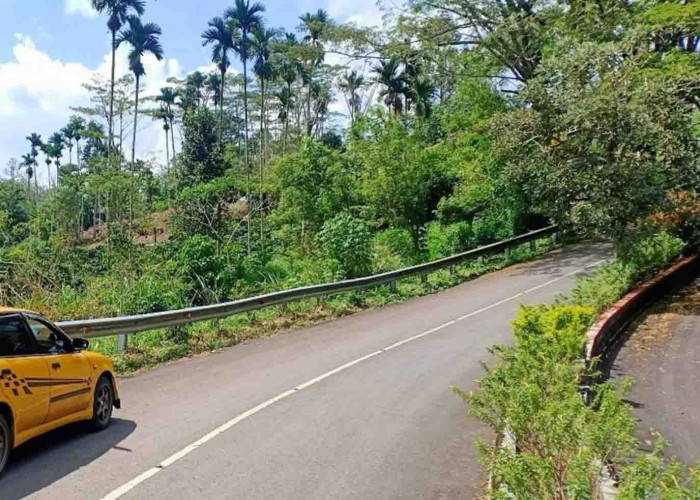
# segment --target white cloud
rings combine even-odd
[[[28,152],[28,144],[24,137],[34,131],[46,138],[64,126],[72,112],[69,107],[89,105],[89,93],[81,86],[98,74],[105,79],[109,79],[111,64],[111,53],[106,53],[101,63],[96,68],[89,68],[80,63],[66,62],[53,58],[39,48],[33,39],[22,34],[16,34],[12,61],[0,62],[0,168],[12,157],[17,157]],[[152,56],[146,56],[143,61],[147,75],[142,79],[141,96],[145,97],[157,95],[160,88],[167,85],[168,77],[183,77],[181,64],[175,58],[159,61]],[[137,155],[143,158],[155,156],[164,160],[165,156],[163,132],[159,124],[144,116],[140,119]],[[128,72],[127,46],[118,48],[116,63],[116,76],[120,77]],[[40,165],[38,172],[40,182],[46,184],[46,174],[44,166]]]
[[[65,5],[65,10],[67,14],[79,14],[88,17],[92,18],[98,15],[97,11],[92,8],[90,0],[66,0]]]

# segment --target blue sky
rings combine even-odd
[[[0,7],[6,15],[0,16],[0,173],[9,159],[28,152],[25,136],[34,131],[46,137],[62,127],[71,113],[69,107],[87,103],[87,95],[80,85],[96,72],[108,75],[109,41],[105,17],[92,11],[89,0],[0,0]],[[200,35],[209,19],[222,13],[231,2],[219,0],[147,0],[146,21],[158,22],[163,30],[162,42],[165,52],[165,62],[147,61],[146,93],[154,93],[171,76],[181,76],[209,65],[209,49],[202,47]],[[265,0],[267,25],[294,30],[302,13],[320,8],[328,9],[330,16],[341,22],[350,21],[365,25],[381,24],[375,0]],[[138,140],[139,156],[160,156],[165,142],[154,123]],[[121,53],[116,72],[126,71],[126,63]],[[45,179],[39,167],[39,180]],[[240,68],[237,60],[233,67]]]

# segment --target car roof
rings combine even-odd
[[[24,309],[23,309],[7,307],[0,306],[0,315],[10,314],[17,313],[30,313],[32,312]]]

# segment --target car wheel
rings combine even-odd
[[[96,430],[103,430],[108,426],[111,420],[114,400],[114,392],[111,382],[105,377],[101,377],[96,386],[93,407],[93,416],[91,422],[91,426]]]
[[[2,473],[8,461],[10,452],[12,447],[12,435],[10,426],[4,416],[0,415],[0,473]]]

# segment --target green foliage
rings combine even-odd
[[[357,167],[347,155],[343,155],[339,150],[331,149],[315,141],[305,140],[298,152],[282,157],[276,168],[277,184],[280,200],[278,210],[274,218],[277,225],[286,226],[285,232],[293,228],[296,234],[300,234],[302,222],[306,234],[313,234],[319,230],[325,221],[332,218],[342,211],[351,209],[360,203],[360,197],[357,186]],[[288,238],[282,232],[279,238]]]
[[[421,227],[434,218],[434,213],[441,198],[450,192],[451,174],[443,149],[429,147],[419,132],[412,131],[397,119],[379,116],[365,123],[364,138],[353,141],[351,152],[363,164],[362,190],[367,203],[380,224],[408,229],[412,233],[415,249],[418,249]]]
[[[573,301],[577,304],[590,306],[599,311],[612,304],[620,297],[638,283],[653,276],[676,258],[679,254],[683,246],[683,242],[664,233],[660,233],[642,240],[625,251],[626,260],[620,260],[602,265],[592,276],[578,282],[572,293]]]
[[[695,499],[700,498],[700,469],[696,467],[686,467],[674,459],[667,461],[663,456],[664,441],[659,438],[655,444],[653,452],[649,454],[640,454],[635,461],[623,469],[621,473],[621,486],[618,497],[621,500],[653,499],[666,500]]]
[[[237,257],[235,248],[230,248],[225,252],[220,251],[220,247],[214,239],[206,236],[198,235],[185,239],[180,246],[176,261],[178,270],[187,280],[193,292],[192,301],[198,304],[212,303],[226,299],[236,281],[241,275],[241,264]]]
[[[460,222],[447,225],[435,221],[428,224],[425,239],[429,260],[434,260],[461,252],[467,249],[473,241],[473,234],[471,226],[466,222]]]
[[[632,453],[635,443],[632,433],[634,422],[627,406],[609,383],[594,387],[594,404],[587,406],[580,394],[578,383],[586,368],[576,360],[581,356],[585,333],[592,320],[594,312],[591,308],[571,305],[552,306],[524,307],[514,324],[516,347],[495,347],[499,362],[480,383],[480,392],[476,394],[457,391],[469,405],[469,412],[499,433],[509,428],[517,440],[518,452],[480,444],[485,465],[498,485],[518,499],[542,499],[592,498],[603,464],[626,459]]]
[[[358,277],[369,273],[372,266],[371,234],[365,222],[346,213],[342,213],[326,221],[318,235],[318,243],[321,251],[338,262],[344,276],[349,278]]]
[[[699,64],[693,56],[676,57],[641,51],[622,59],[619,55],[630,50],[631,42],[572,44],[572,40],[562,39],[547,52],[534,78],[520,96],[522,108],[501,114],[493,123],[491,134],[500,161],[507,165],[507,172],[514,182],[521,183],[531,200],[559,222],[586,234],[602,234],[620,241],[633,237],[647,222],[647,218],[668,206],[667,190],[698,185],[699,175],[697,147],[692,131],[693,97],[698,91]],[[697,63],[693,66],[681,63],[690,57]]]
[[[218,144],[218,121],[214,113],[205,107],[198,107],[195,112],[187,115],[183,123],[184,145],[182,153],[178,159],[178,170],[177,175],[180,186],[185,187],[194,185],[201,182],[208,182],[222,175],[224,170],[223,154]]]
[[[414,250],[412,236],[408,230],[399,228],[391,228],[380,231],[375,235],[373,240],[374,262],[374,272],[381,272],[393,270],[412,265],[418,257]]]

